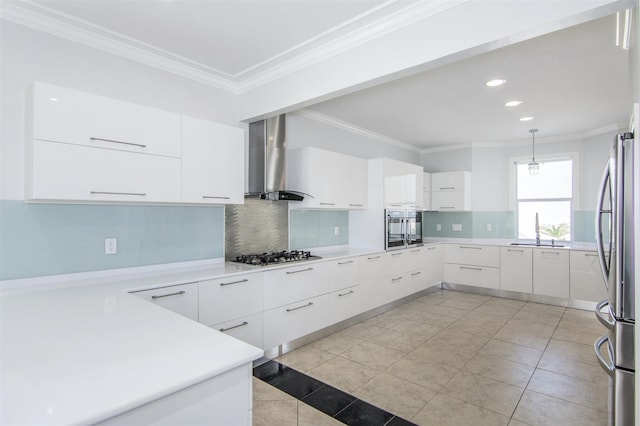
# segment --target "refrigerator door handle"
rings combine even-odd
[[[610,330],[614,330],[615,322],[606,316],[602,313],[602,309],[609,306],[609,300],[604,300],[596,304],[595,311],[596,316],[600,323],[602,324]]]
[[[605,335],[598,338],[594,344],[594,348],[596,355],[598,361],[601,367],[606,371],[609,376],[613,377],[615,370],[615,366],[612,360],[612,352],[611,347],[608,336]],[[606,342],[607,346],[608,355],[610,363],[604,359],[600,349]]]
[[[603,242],[602,227],[602,221],[603,215],[608,214],[609,216],[609,226],[611,231],[612,210],[603,210],[604,201],[606,193],[607,185],[610,189],[610,163],[611,159],[605,168],[600,184],[598,199],[596,209],[595,228],[596,232],[596,243],[599,261],[605,284],[607,291],[609,288],[610,262],[608,264],[605,255],[605,250]],[[609,244],[609,262],[611,261],[611,256],[612,244]],[[611,197],[611,189],[609,193]]]

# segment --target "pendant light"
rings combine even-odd
[[[532,135],[532,160],[528,165],[528,167],[529,175],[534,176],[538,175],[539,173],[539,164],[535,159],[535,133],[539,130],[537,129],[530,129],[529,131]]]

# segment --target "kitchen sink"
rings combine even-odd
[[[554,244],[542,243],[538,244],[534,243],[523,243],[513,242],[515,243],[510,243],[510,245],[521,246],[525,246],[544,247],[555,247],[559,248],[564,247],[564,245]]]

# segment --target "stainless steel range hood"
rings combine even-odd
[[[304,194],[298,192],[285,190],[286,178],[286,137],[285,114],[249,124],[249,156],[248,191],[244,197],[253,197],[262,199],[273,200],[302,201]]]

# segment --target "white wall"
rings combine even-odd
[[[236,100],[234,95],[178,76],[91,48],[2,20],[0,27],[1,74],[0,78],[2,107],[1,111],[0,176],[0,199],[24,200],[24,157],[25,97],[28,87],[36,80],[138,103],[162,109],[233,125],[243,125],[238,123]]]
[[[296,114],[287,114],[287,148],[292,149],[305,146],[311,146],[367,159],[385,157],[407,162],[421,166],[421,157],[418,152],[378,141],[350,131],[330,125]]]
[[[426,153],[421,155],[421,163],[425,171],[434,173],[436,172],[459,171],[471,171],[473,166],[472,161],[472,149],[468,147],[466,148],[455,149]]]

